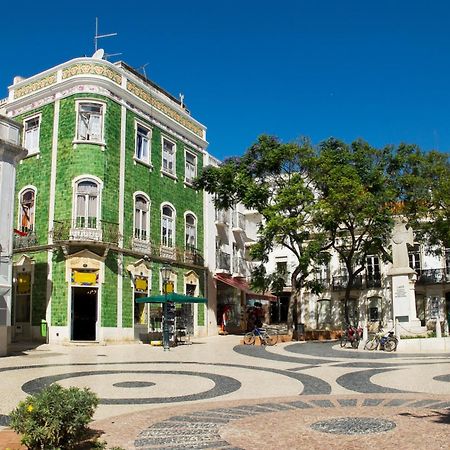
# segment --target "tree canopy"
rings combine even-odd
[[[251,247],[251,256],[260,263],[253,273],[253,283],[264,289],[279,293],[283,286],[283,274],[267,274],[266,267],[269,255],[276,246],[282,246],[291,252],[296,262],[291,275],[292,294],[288,322],[294,320],[299,308],[302,286],[319,293],[322,287],[309,275],[320,265],[328,261],[332,250],[338,254],[347,274],[345,290],[345,319],[348,323],[348,300],[356,279],[365,269],[368,255],[376,255],[389,260],[389,244],[394,218],[399,212],[398,204],[402,205],[401,213],[410,215],[416,226],[421,223],[422,234],[432,242],[449,243],[449,195],[450,183],[448,157],[437,152],[423,153],[418,147],[405,145],[376,149],[363,140],[358,140],[349,145],[336,139],[329,139],[313,147],[307,138],[297,142],[283,143],[274,137],[263,135],[242,156],[227,159],[218,167],[205,167],[195,186],[214,195],[215,206],[219,209],[233,208],[239,202],[249,209],[257,211],[261,217],[257,242]],[[433,218],[424,222],[424,217]]]

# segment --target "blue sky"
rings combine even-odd
[[[60,1],[34,2],[26,0],[19,3],[3,5],[0,83],[0,98],[5,97],[14,75],[30,76],[72,58],[92,54],[94,47],[95,17],[99,17],[100,33],[118,32],[118,36],[101,40],[100,44],[108,53],[123,52],[116,60],[121,59],[136,68],[144,65],[147,76],[173,94],[184,93],[186,103],[195,118],[208,126],[209,152],[220,158],[241,154],[263,133],[273,134],[286,141],[307,135],[315,143],[332,136],[348,141],[361,137],[376,146],[403,142],[415,143],[426,149],[450,150],[450,2],[443,0],[339,0],[282,0],[274,1],[258,0],[139,2],[131,0],[125,2],[99,1],[79,4]]]

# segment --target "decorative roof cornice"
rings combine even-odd
[[[206,145],[206,127],[191,117],[185,109],[163,90],[153,83],[146,83],[140,79],[124,65],[117,66],[107,61],[90,58],[77,58],[17,83],[9,87],[9,97],[6,109],[10,111],[21,107],[44,97],[48,97],[49,91],[53,93],[72,80],[79,83],[82,79],[84,83],[99,84],[110,89],[117,94],[120,90],[123,94],[128,93],[138,98],[152,111],[157,112],[159,116],[164,115],[169,121],[175,123],[196,136],[196,140],[201,139]]]

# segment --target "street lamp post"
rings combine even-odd
[[[169,281],[170,281],[171,270],[171,266],[163,266],[161,270],[162,279],[163,285],[164,300],[163,307],[163,345],[164,351],[170,351],[169,338],[169,326],[168,307],[167,298]]]

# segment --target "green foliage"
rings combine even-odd
[[[86,433],[88,424],[91,420],[98,404],[98,397],[87,388],[82,389],[74,387],[64,388],[57,384],[52,384],[33,396],[29,396],[16,407],[10,414],[11,419],[10,424],[11,428],[22,435],[21,443],[30,449],[69,449],[82,440]]]

